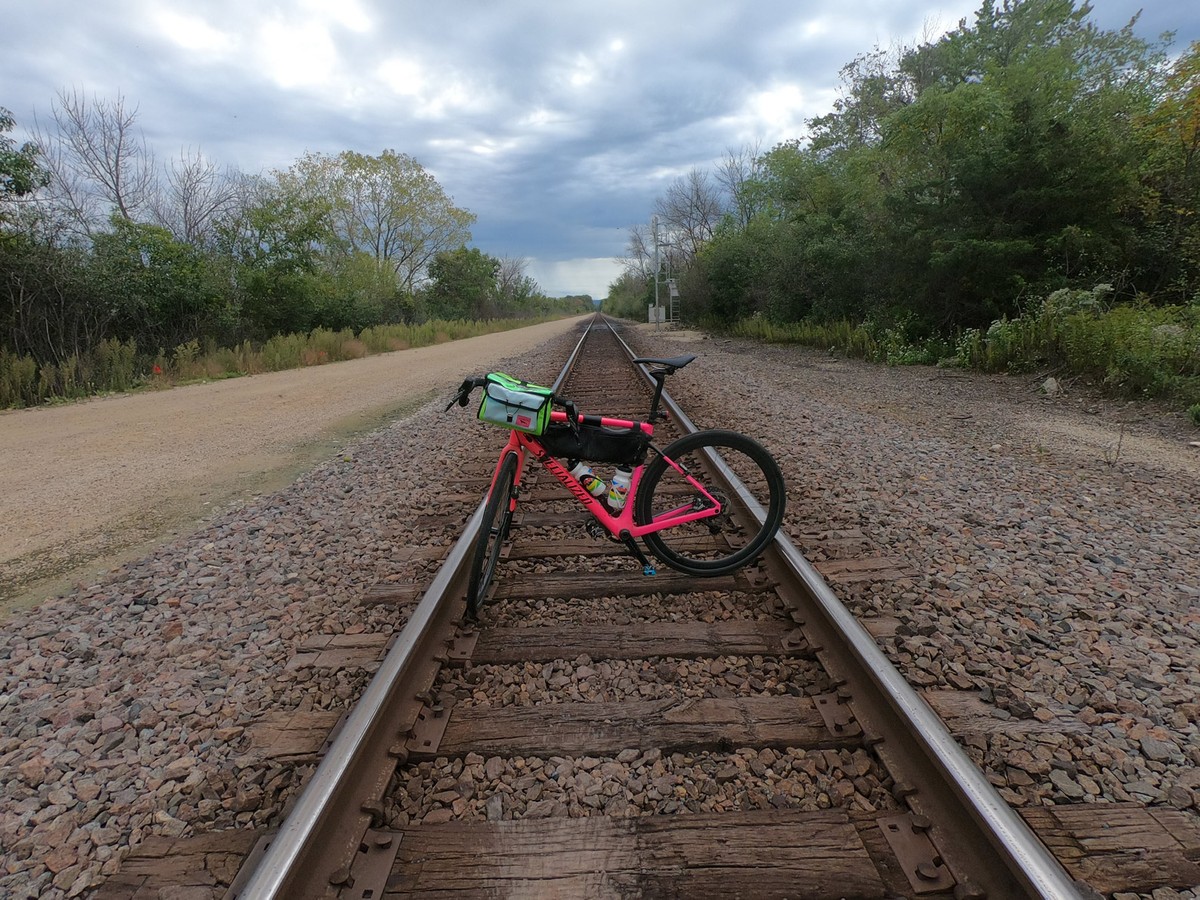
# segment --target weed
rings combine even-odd
[[[1126,430],[1126,426],[1123,422],[1120,427],[1117,443],[1114,447],[1106,447],[1104,451],[1104,458],[1106,463],[1110,468],[1114,467],[1120,458],[1123,446],[1123,441]]]

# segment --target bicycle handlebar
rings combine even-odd
[[[696,359],[695,355],[689,354],[682,356],[667,358],[635,358],[633,363],[649,366],[649,374],[656,384],[648,420],[652,422],[661,418],[667,418],[666,414],[657,411],[665,378]],[[474,376],[465,379],[452,399],[444,409],[448,412],[455,403],[462,407],[466,407],[471,393],[475,387],[484,386],[487,382],[485,377]],[[573,428],[577,428],[579,415],[573,402],[554,393],[551,397],[551,403],[563,407],[567,413],[567,418]]]
[[[474,388],[482,386],[487,382],[484,378],[476,377],[467,377],[459,387],[455,395],[445,407],[445,411],[449,411],[456,403],[461,407],[466,407],[469,402],[470,395]]]
[[[444,411],[448,411],[456,404],[465,408],[470,401],[470,396],[475,387],[483,387],[487,382],[486,378],[476,376],[464,379],[453,398],[447,404]],[[563,407],[567,413],[568,421],[573,427],[578,427],[579,414],[573,401],[554,393],[551,397],[551,403]]]

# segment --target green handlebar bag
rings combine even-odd
[[[496,372],[487,374],[483,398],[478,413],[478,420],[491,424],[535,435],[542,435],[550,421],[552,389],[523,381],[504,373]]]

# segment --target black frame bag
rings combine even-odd
[[[582,424],[575,430],[566,422],[553,422],[538,440],[551,456],[620,465],[640,465],[645,459],[650,443],[649,438],[639,426],[629,429]]]

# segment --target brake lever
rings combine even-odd
[[[468,378],[463,381],[456,394],[446,406],[444,411],[449,411],[456,403],[461,407],[466,407],[469,402],[471,392],[477,384],[478,379]]]

